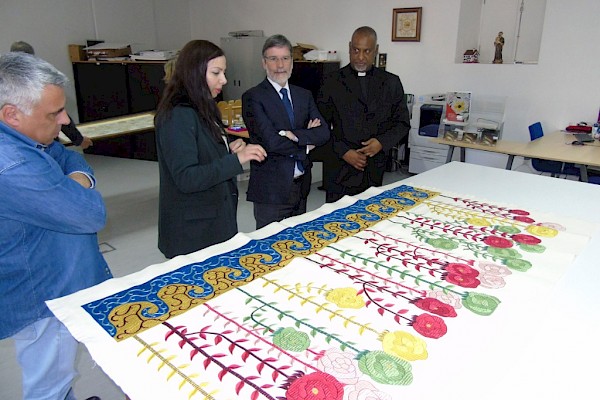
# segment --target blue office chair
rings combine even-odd
[[[540,172],[550,173],[551,177],[556,177],[562,174],[580,176],[580,169],[572,163],[565,163],[558,161],[546,160],[534,158],[532,160],[532,165],[534,169]],[[533,141],[543,136],[543,129],[540,122],[537,122],[529,126],[530,140]]]

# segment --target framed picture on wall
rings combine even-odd
[[[399,8],[393,9],[392,37],[392,41],[413,41],[417,42],[420,41],[421,20],[422,14],[422,7],[417,7],[415,8]]]

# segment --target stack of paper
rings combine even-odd
[[[145,51],[142,51],[136,54],[131,55],[130,57],[135,60],[167,60],[176,56],[177,54],[177,50],[149,50]]]

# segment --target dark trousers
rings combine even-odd
[[[254,215],[256,222],[256,229],[259,229],[273,222],[277,222],[289,217],[303,214],[306,212],[307,198],[302,196],[302,192],[301,189],[303,180],[307,179],[304,175],[294,180],[290,193],[288,204],[274,204],[254,203]]]

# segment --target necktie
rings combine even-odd
[[[287,94],[288,92],[286,88],[279,89],[282,96],[282,100],[292,126],[292,129],[294,126],[294,117],[292,105]]]
[[[281,87],[280,92],[282,96],[282,101],[283,103],[289,118],[289,119],[293,129],[294,126],[294,117],[292,105],[288,97],[287,92],[288,92],[286,88],[282,88]],[[297,160],[296,163],[296,167],[300,173],[304,173],[304,168],[301,161]]]

